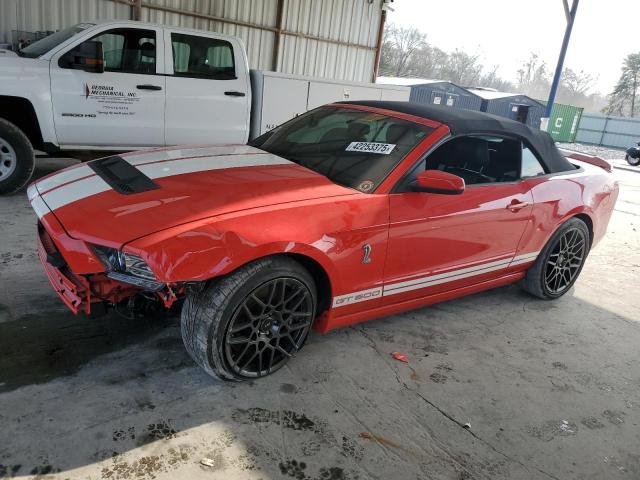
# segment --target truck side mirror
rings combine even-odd
[[[61,57],[59,61],[59,67],[66,68],[77,69],[92,73],[104,73],[104,59],[102,42],[89,40],[82,43]]]
[[[462,194],[465,189],[465,183],[464,179],[450,173],[438,170],[426,170],[417,175],[416,179],[410,185],[412,191],[419,192],[425,192],[438,194],[455,195]]]

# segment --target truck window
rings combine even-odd
[[[25,47],[18,51],[18,55],[29,58],[36,58],[51,50],[75,35],[94,25],[90,23],[82,23],[56,32],[30,45]]]
[[[171,33],[174,68],[174,74],[178,76],[198,78],[206,78],[222,80],[235,79],[235,68],[232,44],[224,40],[185,34]]]
[[[154,30],[129,29],[115,29],[100,34],[91,40],[101,42],[103,46],[105,71],[141,74],[156,74],[156,36]]]

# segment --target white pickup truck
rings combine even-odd
[[[405,87],[335,81],[260,71],[249,71],[246,52],[240,39],[222,34],[128,21],[104,21],[80,24],[57,32],[17,52],[0,49],[0,193],[11,193],[23,187],[30,180],[35,164],[34,149],[53,154],[62,151],[123,151],[148,147],[181,144],[242,143],[307,110],[329,102],[350,99],[409,100],[409,90]]]

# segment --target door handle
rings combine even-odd
[[[162,87],[157,85],[145,84],[141,85],[137,85],[137,89],[144,90],[152,90],[157,91],[162,90]]]
[[[228,96],[240,97],[244,97],[245,95],[245,93],[244,92],[234,91],[225,91],[224,94]]]
[[[529,202],[525,202],[527,201],[522,202],[517,200],[513,200],[506,208],[514,213],[519,211],[520,210],[529,206]]]

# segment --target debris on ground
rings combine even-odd
[[[208,467],[215,467],[215,461],[212,459],[208,458],[204,458],[200,460],[200,462],[201,464]]]
[[[391,355],[393,358],[399,361],[406,363],[408,363],[408,356],[402,353],[398,352],[392,352]]]

